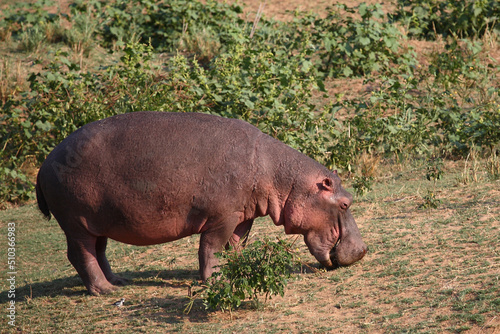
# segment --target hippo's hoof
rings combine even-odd
[[[126,279],[115,275],[113,275],[113,276],[109,281],[112,285],[119,286],[127,285],[129,282],[130,281]]]
[[[92,295],[97,296],[111,293],[117,290],[118,288],[114,286],[107,282],[105,283],[108,283],[101,286],[97,286],[93,285],[88,288],[88,290]]]

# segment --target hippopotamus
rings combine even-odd
[[[117,285],[125,284],[125,280],[113,274],[105,254],[108,238],[131,245],[153,245],[172,241],[195,234],[201,234],[198,253],[200,278],[205,281],[214,271],[218,260],[214,254],[231,245],[238,245],[248,234],[255,218],[269,215],[274,224],[283,226],[286,234],[302,234],[310,253],[326,268],[349,265],[363,258],[368,249],[349,209],[354,199],[342,186],[338,174],[244,121],[199,113],[135,112],[118,115],[90,123],[78,129],[56,146],[43,163],[37,176],[36,192],[39,209],[49,220],[52,213],[65,234],[67,242],[67,257],[78,273],[90,294],[98,295],[114,291]]]

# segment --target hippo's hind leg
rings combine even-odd
[[[94,295],[105,294],[113,291],[116,289],[106,278],[96,258],[96,237],[88,237],[84,239],[74,239],[67,236],[68,252],[68,258],[77,271],[89,292]]]
[[[100,267],[106,278],[111,284],[116,285],[125,285],[127,282],[127,280],[116,275],[112,273],[110,266],[105,254],[107,243],[108,237],[97,237],[96,244],[96,256]]]
[[[58,222],[66,235],[66,239],[68,246],[68,259],[75,268],[90,294],[97,295],[108,293],[117,289],[111,284],[105,276],[98,259],[98,253],[103,254],[105,247],[103,249],[101,240],[98,248],[98,237],[89,233],[89,231],[83,226],[88,226],[87,221],[83,221],[81,217],[56,217]]]

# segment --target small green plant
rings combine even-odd
[[[96,37],[99,25],[99,22],[96,17],[96,10],[92,5],[87,6],[86,13],[82,10],[78,10],[78,8],[75,4],[72,9],[72,17],[69,19],[72,24],[71,29],[66,29],[64,39],[65,43],[69,45],[75,53],[86,56],[88,56],[90,51],[95,45]]]
[[[358,177],[357,176],[354,180],[353,187],[355,189],[356,195],[360,196],[364,196],[367,192],[371,191],[373,184],[373,177],[370,177],[362,175]]]
[[[438,180],[442,179],[444,173],[443,170],[443,163],[442,159],[436,158],[432,158],[430,162],[427,167],[426,175],[426,179],[433,182],[434,186],[435,186]]]
[[[257,241],[250,244],[240,250],[232,248],[217,254],[224,263],[218,266],[219,271],[215,272],[207,281],[205,288],[198,296],[202,296],[206,309],[219,309],[230,312],[234,309],[240,307],[242,302],[247,299],[251,299],[257,308],[260,304],[259,296],[264,295],[266,301],[276,295],[284,296],[287,282],[291,275],[291,270],[294,264],[294,255],[290,252],[291,246],[289,242],[281,240],[274,242],[266,239],[262,241]],[[188,304],[186,311],[191,310],[193,300]]]
[[[426,195],[423,197],[424,203],[418,207],[428,209],[431,208],[437,208],[441,202],[435,195],[436,191],[436,185],[438,180],[442,179],[444,173],[443,170],[443,163],[442,159],[435,157],[431,157],[428,161],[428,165],[426,171],[426,179],[432,182],[433,184],[432,190],[428,190]]]
[[[438,208],[438,207],[441,202],[442,201],[438,199],[433,191],[429,190],[428,189],[428,194],[423,197],[424,203],[422,203],[419,207],[424,209],[428,209],[432,208],[434,209]]]
[[[32,52],[36,52],[40,49],[42,45],[46,40],[46,36],[40,25],[34,25],[36,26],[31,26],[24,28],[20,36],[21,41],[20,42],[20,48],[25,51]]]

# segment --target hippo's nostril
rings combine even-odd
[[[347,210],[350,206],[351,203],[350,202],[347,198],[342,198],[340,201],[340,208],[343,210]]]
[[[346,196],[343,196],[338,199],[338,204],[341,210],[346,210],[350,207],[352,203],[352,199]]]
[[[368,251],[368,247],[366,245],[362,247],[361,254],[362,252],[361,258],[365,256]]]

